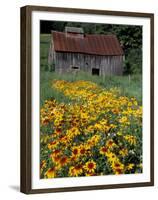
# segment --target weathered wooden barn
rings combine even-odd
[[[52,31],[52,34],[48,58],[48,62],[50,66],[54,65],[56,72],[61,73],[70,72],[85,71],[93,75],[122,75],[123,71],[123,57],[124,53],[116,36],[114,35],[89,34],[84,34],[83,29],[74,27],[66,27],[64,32]]]

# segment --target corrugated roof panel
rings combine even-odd
[[[54,47],[55,51],[66,52],[82,53],[100,55],[122,55],[124,54],[122,49],[116,36],[114,35],[95,35],[85,34],[84,37],[76,37],[75,39],[74,34],[71,38],[70,35],[67,38],[66,33],[62,32],[60,32],[52,31]]]

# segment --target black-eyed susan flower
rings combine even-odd
[[[129,155],[128,154],[128,149],[126,148],[124,148],[120,150],[119,153],[122,157]]]
[[[77,164],[79,165],[74,166],[74,175],[77,176],[81,175],[83,172],[83,168],[81,164]]]
[[[132,163],[129,163],[126,167],[127,170],[130,170],[134,168],[132,167],[136,166]]]
[[[85,176],[94,176],[98,174],[96,174],[91,172],[87,172],[86,171]]]
[[[106,153],[107,159],[108,157],[108,162],[113,163],[119,160],[118,159],[118,158],[115,153],[109,151],[109,152]]]
[[[136,145],[136,137],[132,135],[125,135],[124,138],[126,141],[132,145]]]
[[[84,168],[87,172],[91,173],[95,173],[94,172],[96,168],[96,163],[92,160],[87,162],[86,163],[84,166]]]
[[[109,139],[108,141],[107,139],[106,146],[108,148],[112,148],[117,146],[115,142],[111,139]]]
[[[69,137],[74,137],[81,134],[80,133],[80,132],[78,128],[77,127],[74,127],[70,128],[68,131],[67,129],[67,134],[71,136]]]
[[[53,87],[71,100],[69,103],[60,103],[53,99],[46,101],[40,111],[41,119],[41,135],[45,134],[45,142],[41,136],[41,151],[42,157],[46,160],[41,165],[43,171],[41,170],[42,177],[48,178],[52,176],[57,177],[60,175],[49,168],[48,169],[49,164],[53,164],[58,172],[59,169],[61,174],[63,170],[66,176],[84,176],[105,175],[105,172],[100,170],[100,165],[98,163],[99,157],[101,157],[100,162],[103,162],[101,166],[105,164],[109,167],[110,173],[118,174],[127,173],[141,173],[141,168],[138,164],[133,166],[133,164],[126,156],[126,164],[124,164],[124,157],[128,154],[141,160],[140,156],[138,157],[135,151],[135,146],[138,145],[141,139],[140,134],[135,134],[141,131],[142,121],[142,107],[138,105],[135,98],[131,99],[125,96],[120,96],[120,91],[116,88],[107,90],[90,81],[76,81],[72,82],[61,80],[54,80],[51,87]],[[97,164],[98,164],[100,171],[96,172]],[[45,133],[48,125],[49,134]],[[96,156],[97,153],[98,159],[93,160]],[[137,126],[132,127],[132,123]],[[103,159],[103,154],[106,159]],[[42,173],[46,170],[45,174]],[[140,149],[141,147],[136,146]]]
[[[60,159],[61,159],[61,155],[60,154],[54,155],[56,154],[50,154],[50,157],[54,163],[59,163]]]
[[[114,162],[113,161],[112,165],[111,165],[113,170],[115,174],[122,174],[124,170],[124,164],[123,164],[119,161],[118,160]]]
[[[61,150],[59,149],[55,149],[52,153],[52,155],[56,156],[60,154],[61,152]]]
[[[72,149],[72,155],[78,157],[79,155],[79,147],[77,146],[73,146]]]
[[[73,177],[77,176],[76,175],[75,171],[74,166],[71,166],[69,169],[69,176]]]
[[[127,120],[129,119],[125,116],[124,116],[120,118],[119,121],[121,124],[125,124],[129,125],[131,123]]]
[[[50,178],[54,178],[56,174],[56,168],[54,167],[50,168],[45,172],[45,177]]]
[[[62,167],[67,164],[69,160],[67,156],[64,156],[60,158],[59,163],[60,167]]]
[[[48,144],[48,149],[51,149],[49,150],[56,148],[56,147],[59,143],[59,141],[55,140],[49,143]]]
[[[45,169],[47,165],[46,160],[42,160],[40,166],[40,172],[42,173],[44,169]]]
[[[79,152],[81,156],[85,155],[87,153],[87,149],[86,149],[85,145],[80,145],[79,148]]]
[[[108,148],[104,146],[100,148],[100,154],[105,155],[107,154],[108,150]]]
[[[55,129],[54,134],[58,135],[62,133],[62,129],[60,128],[56,128],[56,131]]]
[[[83,173],[83,169],[81,164],[79,164],[75,166],[71,166],[69,169],[69,175],[73,177],[74,176],[78,176],[82,174]]]
[[[77,156],[73,155],[72,154],[69,158],[71,162],[75,162],[80,158]]]

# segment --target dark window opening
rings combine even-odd
[[[78,69],[80,68],[76,66],[72,66],[72,69]]]
[[[98,75],[99,77],[99,69],[95,68],[92,68],[92,75]]]

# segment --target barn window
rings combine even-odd
[[[92,75],[98,75],[99,77],[99,71],[101,71],[97,68],[92,68]]]
[[[76,70],[80,68],[76,66],[72,66],[71,68],[73,69],[77,69]]]

